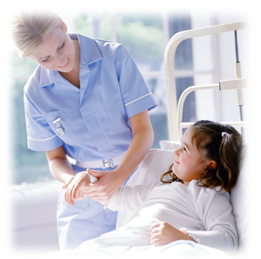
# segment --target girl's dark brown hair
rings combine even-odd
[[[206,120],[196,121],[191,127],[192,131],[192,143],[196,145],[197,149],[203,151],[206,159],[217,161],[217,168],[213,170],[209,169],[207,173],[201,176],[201,177],[198,181],[198,186],[203,187],[214,188],[220,186],[220,190],[231,191],[236,184],[238,178],[242,146],[243,142],[242,136],[232,126]],[[162,175],[161,180],[162,182],[167,183],[174,181],[181,181],[171,170],[172,165],[167,173]],[[169,175],[170,180],[163,180]]]

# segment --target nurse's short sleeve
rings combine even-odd
[[[36,151],[47,151],[55,149],[62,145],[63,145],[63,141],[54,133],[45,119],[35,105],[30,101],[28,97],[25,92],[24,98],[25,116],[27,136],[27,144],[29,149]]]
[[[155,108],[157,105],[156,101],[153,95],[147,86],[142,76],[133,60],[125,48],[121,44],[117,50],[114,62],[120,86],[122,97],[124,104],[128,117],[133,116],[145,110],[149,110]]]

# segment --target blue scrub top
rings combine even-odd
[[[114,158],[128,149],[132,139],[132,135],[129,118],[147,109],[149,110],[156,107],[156,100],[146,85],[137,67],[129,54],[121,44],[100,40],[94,40],[78,34],[73,34],[69,36],[74,40],[78,40],[80,45],[80,90],[62,77],[58,71],[48,70],[39,65],[24,87],[24,98],[27,136],[28,148],[37,151],[47,151],[55,149],[63,145],[67,155],[79,161],[89,161]],[[53,122],[59,118],[64,134],[60,136],[56,133],[57,126]]]

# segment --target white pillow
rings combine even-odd
[[[180,143],[179,141],[173,141],[165,140],[161,140],[163,141],[159,141],[160,148],[164,150],[172,150],[173,152],[179,148],[181,144]]]
[[[138,167],[134,174],[130,178],[126,185],[131,186],[140,185],[144,185],[156,182],[160,182],[160,179],[163,174],[168,171],[170,166],[174,163],[174,151],[180,147],[180,142],[168,141],[164,140],[159,142],[161,149],[150,149],[148,153]]]
[[[247,239],[247,237],[246,239],[248,229],[247,224],[249,215],[246,213],[248,212],[247,205],[248,205],[247,200],[248,197],[246,191],[247,176],[246,171],[248,167],[249,169],[248,158],[247,153],[243,150],[241,166],[241,168],[237,184],[231,192],[231,201],[233,208],[233,212],[236,221],[239,238],[239,243],[240,249],[242,249],[246,243]]]
[[[126,185],[131,186],[140,185],[144,185],[157,182],[160,182],[161,177],[164,173],[168,171],[170,166],[174,163],[174,151],[180,146],[179,142],[160,141],[160,145],[162,149],[151,149],[140,164],[139,166],[132,176],[131,176]],[[132,216],[134,212],[130,212],[118,212],[118,216],[117,220],[116,229],[122,226],[128,222]]]

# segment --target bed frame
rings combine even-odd
[[[182,135],[182,129],[187,128],[194,123],[186,122],[182,122],[183,108],[184,102],[189,93],[197,90],[214,89],[224,90],[233,89],[237,90],[238,104],[240,109],[241,121],[237,122],[220,122],[225,123],[235,127],[245,127],[247,123],[243,121],[242,107],[243,105],[243,93],[242,89],[248,86],[247,79],[241,79],[241,70],[240,63],[238,59],[237,42],[237,30],[248,28],[246,22],[238,22],[221,25],[212,26],[204,28],[188,30],[177,33],[170,39],[166,47],[164,59],[166,83],[167,105],[169,140],[174,141],[179,141]],[[174,64],[174,58],[176,50],[179,44],[184,40],[196,37],[221,33],[228,31],[235,31],[236,53],[237,58],[236,63],[236,78],[231,80],[221,81],[216,84],[192,86],[188,87],[181,95],[177,104]]]

